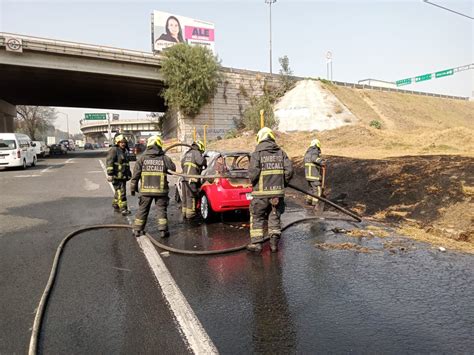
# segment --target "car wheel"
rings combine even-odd
[[[26,159],[23,160],[22,169],[25,170],[27,168]]]
[[[37,160],[36,155],[33,159],[32,165],[30,166],[35,167],[36,166]]]
[[[212,209],[210,203],[206,194],[201,195],[200,204],[200,209],[201,215],[205,222],[209,222],[215,219],[216,215],[216,214]]]

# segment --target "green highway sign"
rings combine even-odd
[[[415,82],[419,82],[432,79],[432,74],[426,74],[419,76],[415,77]]]
[[[411,78],[408,78],[404,79],[396,81],[396,85],[397,87],[399,86],[408,85],[412,83],[412,79]]]
[[[455,74],[454,73],[454,69],[448,69],[446,70],[440,71],[435,73],[435,78],[439,78],[451,75]]]
[[[107,118],[106,113],[85,113],[85,120],[106,120]]]

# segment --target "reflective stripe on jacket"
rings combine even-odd
[[[138,191],[138,182],[140,179],[140,193],[144,196],[161,196],[168,195],[169,189],[167,178],[166,176],[169,170],[175,171],[176,167],[170,158],[164,154],[163,150],[154,147],[152,148],[148,148],[145,152],[137,161],[134,168],[133,176],[131,180],[131,191]]]
[[[280,197],[284,196],[284,189],[293,174],[292,164],[285,152],[279,148],[275,142],[267,140],[257,145],[255,152],[251,156],[249,170],[249,174],[253,187],[252,195],[256,197]]]
[[[189,175],[200,175],[203,169],[206,164],[206,160],[198,149],[196,145],[192,145],[192,148],[186,152],[181,162],[181,165],[183,173]],[[195,178],[185,179],[190,182],[196,182],[199,180]]]
[[[321,167],[322,159],[320,156],[320,149],[316,147],[310,147],[306,152],[304,157],[305,173],[305,177],[307,181],[321,181]]]
[[[129,180],[131,176],[130,166],[129,164],[128,155],[126,151],[117,146],[114,146],[109,149],[106,160],[107,175],[115,177],[114,178],[120,180],[126,179],[124,180]]]

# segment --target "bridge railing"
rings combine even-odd
[[[159,65],[161,62],[161,56],[146,52],[118,48],[107,46],[92,45],[88,44],[49,39],[45,38],[0,32],[0,46],[5,46],[6,37],[12,37],[21,39],[23,49],[27,50],[49,52],[70,55],[84,56],[105,59],[133,62],[142,64]]]

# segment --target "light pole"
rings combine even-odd
[[[265,0],[265,3],[269,4],[269,41],[270,49],[269,47],[270,61],[270,74],[272,74],[272,26],[271,9],[271,5],[277,1],[275,0]]]
[[[69,130],[69,125],[68,114],[62,112],[58,112],[58,114],[62,114],[66,116],[67,128],[67,139],[71,138],[70,137]]]

